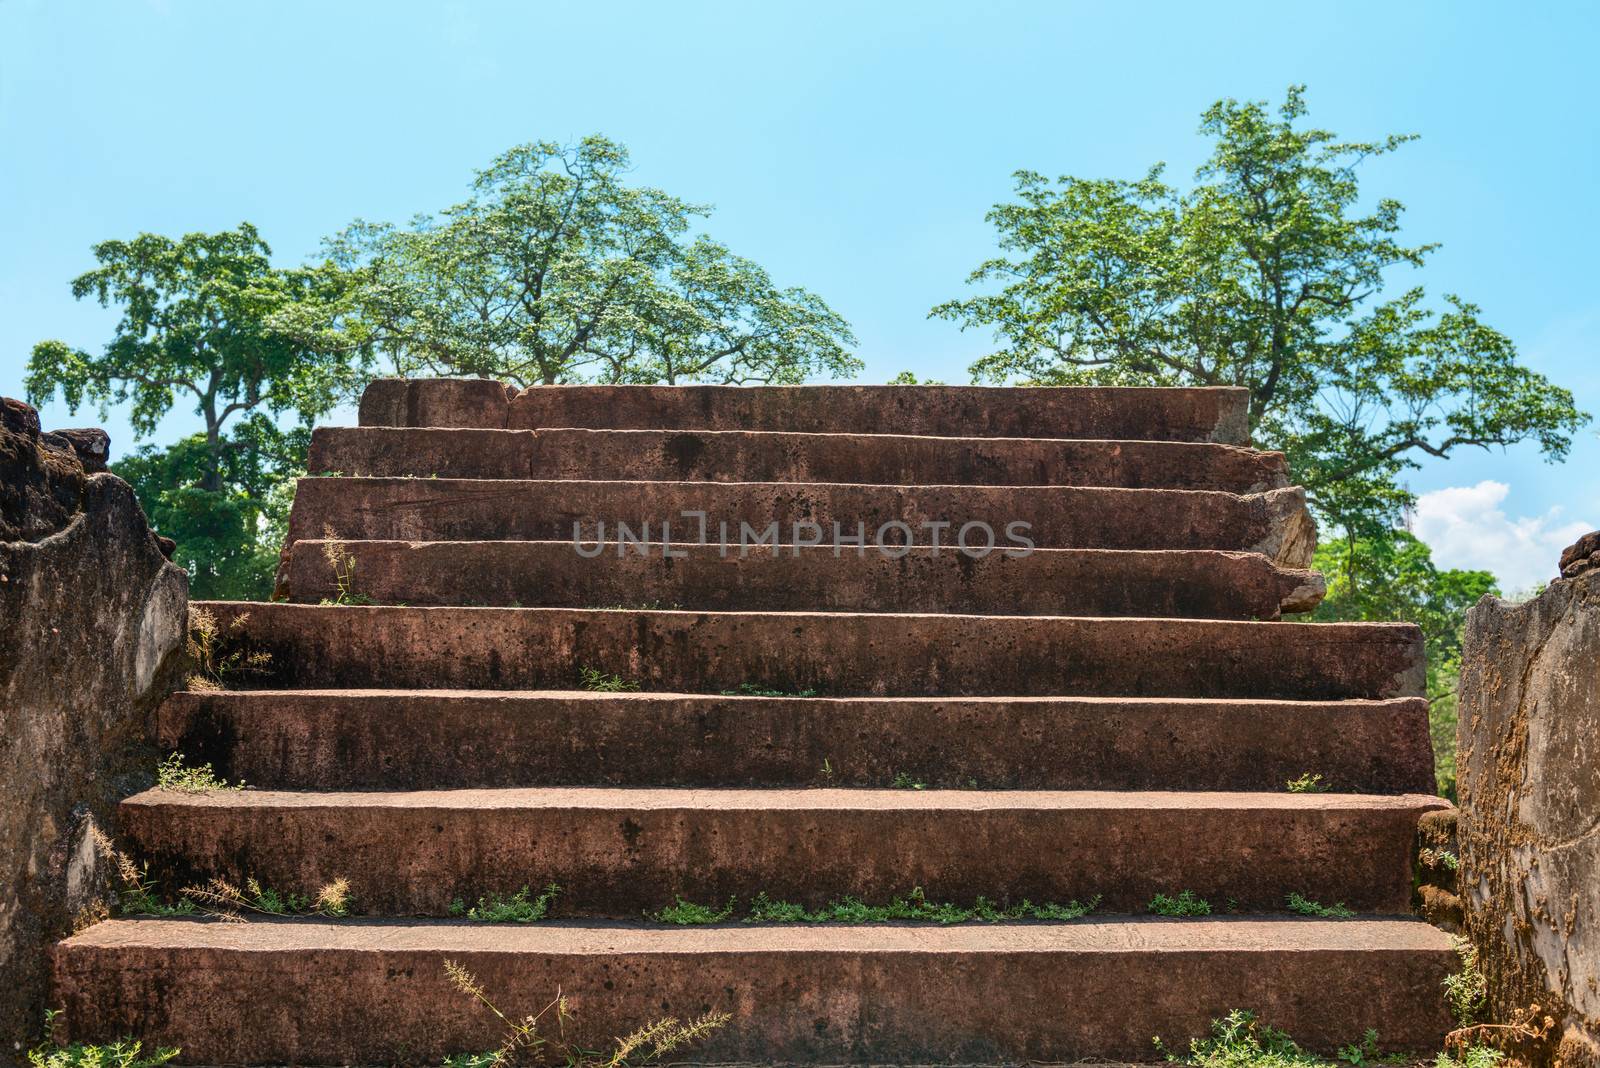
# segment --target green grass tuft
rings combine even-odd
[[[1159,893],[1152,898],[1148,905],[1148,910],[1154,914],[1171,917],[1194,917],[1211,915],[1212,908],[1209,902],[1199,897],[1189,890],[1184,890],[1174,897]]]
[[[464,916],[470,920],[492,923],[530,923],[545,919],[561,888],[552,882],[536,897],[532,895],[529,887],[525,886],[509,897],[497,894],[480,897],[475,905],[468,907],[462,899],[456,897],[449,910],[451,916]]]
[[[1304,915],[1325,918],[1344,918],[1354,916],[1354,912],[1341,903],[1330,906],[1324,906],[1297,893],[1291,892],[1287,898],[1287,907],[1289,911]]]

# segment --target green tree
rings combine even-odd
[[[112,338],[98,355],[53,340],[37,343],[29,361],[25,389],[36,405],[60,393],[72,411],[92,400],[104,413],[110,404],[131,402],[130,419],[137,436],[146,437],[180,400],[190,400],[205,429],[168,450],[146,450],[117,466],[132,482],[157,526],[179,542],[179,559],[189,562],[197,596],[263,595],[263,538],[271,538],[272,490],[303,461],[305,427],[358,389],[371,355],[358,338],[306,329],[289,332],[278,322],[306,304],[325,306],[340,299],[341,275],[329,268],[276,269],[270,263],[271,251],[253,226],[214,234],[192,233],[177,240],[153,234],[99,244],[93,250],[99,266],[72,281],[73,294],[122,309]],[[273,417],[293,413],[302,429],[282,431]]]
[[[328,243],[329,265],[345,273],[349,286],[341,298],[279,318],[301,336],[341,333],[353,349],[374,346],[392,360],[398,373],[476,374],[527,385],[573,382],[797,382],[815,374],[849,375],[862,367],[845,348],[855,341],[846,323],[819,298],[801,288],[778,289],[763,269],[706,237],[689,240],[690,222],[708,211],[657,189],[626,184],[629,156],[622,146],[593,135],[572,147],[539,142],[511,149],[477,174],[470,199],[403,227],[358,221]]]
[[[1356,170],[1362,161],[1398,149],[1408,135],[1367,143],[1340,142],[1328,131],[1303,127],[1303,88],[1293,87],[1275,117],[1264,103],[1223,100],[1204,112],[1200,130],[1216,143],[1187,192],[1165,184],[1159,165],[1138,181],[1047,178],[1028,170],[1016,173],[1017,202],[998,205],[989,214],[1004,254],[981,265],[968,280],[992,291],[935,307],[930,314],[994,332],[1001,347],[973,364],[974,380],[1246,387],[1250,393],[1250,425],[1258,443],[1285,451],[1319,511],[1342,530],[1380,537],[1411,498],[1399,478],[1422,455],[1445,457],[1466,446],[1493,447],[1533,439],[1548,459],[1561,459],[1587,415],[1576,410],[1571,394],[1520,364],[1512,341],[1480,320],[1478,307],[1452,296],[1431,305],[1420,286],[1390,294],[1385,279],[1392,268],[1421,267],[1436,245],[1408,245],[1399,239],[1402,205],[1388,198],[1361,208]]]
[[[1446,796],[1454,797],[1456,772],[1457,683],[1459,675],[1462,633],[1467,610],[1486,594],[1499,594],[1493,574],[1486,571],[1436,569],[1427,546],[1407,531],[1389,530],[1371,536],[1338,538],[1322,542],[1317,548],[1314,566],[1326,576],[1329,592],[1309,618],[1332,621],[1409,621],[1420,625],[1426,646],[1430,733],[1434,748],[1439,791]]]

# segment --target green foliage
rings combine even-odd
[[[1297,893],[1291,892],[1287,898],[1287,907],[1289,911],[1304,915],[1325,918],[1345,918],[1355,916],[1354,912],[1341,903],[1330,906],[1324,906]]]
[[[497,894],[480,897],[475,905],[467,907],[461,898],[453,900],[449,911],[452,916],[464,916],[471,920],[495,923],[530,923],[545,919],[560,890],[558,885],[551,883],[538,896],[532,896],[529,887],[525,886],[509,897]]]
[[[156,784],[157,788],[189,793],[197,793],[222,790],[238,790],[244,788],[245,783],[230,784],[216,776],[210,762],[194,767],[184,765],[184,754],[175,751],[157,765]]]
[[[335,300],[342,282],[338,272],[325,268],[283,270],[271,267],[269,247],[247,222],[236,230],[172,239],[151,233],[94,247],[100,266],[73,281],[73,295],[122,309],[112,339],[97,356],[56,341],[41,341],[32,352],[25,381],[28,397],[36,405],[60,394],[74,413],[85,403],[131,403],[130,419],[137,435],[148,436],[180,399],[191,400],[206,429],[165,449],[146,448],[112,468],[132,484],[154,526],[179,544],[175,559],[191,571],[191,595],[204,598],[266,597],[292,490],[284,480],[302,469],[309,424],[356,390],[369,363],[366,350],[336,335],[306,331],[294,337],[283,327],[297,308]],[[294,431],[280,430],[275,417],[293,413],[302,425]]]
[[[1467,610],[1485,595],[1499,592],[1493,575],[1487,571],[1441,570],[1433,565],[1428,547],[1407,531],[1386,530],[1364,537],[1346,537],[1319,544],[1313,566],[1326,576],[1329,592],[1310,618],[1333,621],[1365,620],[1417,622],[1423,633],[1427,655],[1429,714],[1439,792],[1448,797],[1454,797],[1456,770],[1457,681],[1459,676],[1462,633]]]
[[[1446,1002],[1459,1025],[1464,1028],[1477,1024],[1488,1005],[1487,979],[1480,969],[1477,948],[1465,937],[1456,937],[1453,942],[1462,966],[1460,971],[1447,976],[1443,982]]]
[[[1189,890],[1184,890],[1174,897],[1157,893],[1148,904],[1148,911],[1154,914],[1171,917],[1194,917],[1210,915],[1213,909],[1209,903]]]
[[[1254,1012],[1235,1009],[1222,1019],[1212,1021],[1210,1037],[1191,1039],[1187,1056],[1180,1056],[1166,1049],[1158,1036],[1155,1040],[1156,1046],[1170,1062],[1191,1064],[1203,1068],[1324,1068],[1329,1062],[1299,1047],[1288,1034],[1262,1023]]]
[[[1362,208],[1356,168],[1412,139],[1401,135],[1370,143],[1340,142],[1328,131],[1304,127],[1303,88],[1292,87],[1275,117],[1264,102],[1218,101],[1203,114],[1200,131],[1215,143],[1188,192],[1165,184],[1160,165],[1136,181],[1061,178],[1054,183],[1031,171],[1016,172],[1016,199],[989,212],[1003,255],[980,265],[968,280],[992,291],[935,307],[930,314],[994,332],[1002,347],[973,365],[975,380],[1242,387],[1250,391],[1250,423],[1256,442],[1285,451],[1319,511],[1337,526],[1364,536],[1384,530],[1412,498],[1398,478],[1423,455],[1444,457],[1465,446],[1494,447],[1532,439],[1550,460],[1565,457],[1572,433],[1587,422],[1568,392],[1521,365],[1512,341],[1480,320],[1478,308],[1452,295],[1430,305],[1420,287],[1390,295],[1385,276],[1397,267],[1421,267],[1436,246],[1400,242],[1401,203],[1388,198]]]
[[[265,600],[270,596],[280,548],[285,537],[295,478],[303,473],[310,431],[302,426],[283,430],[260,412],[247,417],[218,440],[214,451],[205,434],[190,435],[165,448],[146,446],[112,465],[112,470],[131,484],[154,528],[178,542],[174,560],[190,572],[191,595],[198,599]],[[221,484],[219,489],[203,488],[213,461]]]
[[[45,1041],[26,1052],[29,1068],[158,1068],[176,1057],[181,1050],[174,1047],[159,1047],[148,1054],[138,1039],[124,1039],[107,1044],[62,1043],[55,1038],[60,1024],[61,1010],[47,1010],[45,1016]]]
[[[249,877],[241,887],[221,878],[213,878],[204,884],[186,887],[181,892],[187,902],[191,902],[210,915],[238,921],[244,913],[274,916],[318,915],[337,918],[347,916],[353,904],[348,880],[337,878],[323,885],[315,895],[284,892],[263,885],[253,877]]]
[[[722,696],[745,696],[775,698],[786,698],[790,697],[807,698],[818,696],[818,691],[811,688],[792,691],[787,691],[768,687],[749,682],[742,682],[737,688],[720,691]]]
[[[703,235],[689,239],[691,221],[709,211],[659,190],[626,184],[629,156],[623,146],[594,135],[568,147],[546,142],[517,145],[476,175],[469,198],[434,217],[420,215],[407,227],[358,221],[327,243],[329,265],[349,287],[298,319],[301,336],[341,335],[354,350],[374,346],[392,359],[398,372],[484,375],[525,385],[597,380],[604,382],[798,382],[819,373],[845,377],[863,366],[844,347],[855,342],[846,323],[815,295],[798,288],[778,289],[761,267]]]
[[[1064,921],[1078,919],[1090,913],[1098,905],[1098,895],[1084,904],[1077,903],[1036,905],[1026,900],[1017,906],[1001,907],[980,896],[972,906],[929,902],[919,886],[906,898],[897,897],[885,905],[868,905],[849,895],[817,910],[809,910],[798,904],[771,900],[764,892],[755,897],[745,923],[861,923],[915,921],[949,924],[977,921],[995,922],[1023,919]]]
[[[1294,779],[1287,781],[1286,786],[1287,792],[1298,793],[1320,793],[1327,792],[1331,787],[1320,773],[1307,772]]]
[[[1495,1068],[1506,1056],[1504,1051],[1490,1046],[1482,1045],[1471,1045],[1461,1050],[1454,1056],[1447,1052],[1438,1053],[1434,1063],[1434,1068]]]
[[[731,916],[735,908],[735,900],[731,897],[727,904],[721,908],[693,903],[678,895],[674,904],[648,916],[658,922],[686,926],[719,923]]]
[[[614,673],[607,673],[593,667],[581,667],[580,672],[580,687],[585,690],[596,692],[634,692],[640,689],[639,684]]]
[[[893,788],[900,789],[923,790],[927,784],[906,772],[899,772],[894,777],[891,784]]]
[[[891,385],[922,385],[927,386],[946,385],[942,381],[930,379],[920,379],[912,370],[903,370],[887,383]]]

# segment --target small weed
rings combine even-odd
[[[1454,1055],[1444,1051],[1438,1054],[1434,1063],[1434,1068],[1495,1068],[1507,1055],[1501,1050],[1486,1045],[1470,1045],[1461,1049]]]
[[[633,692],[640,690],[639,684],[614,673],[607,673],[591,667],[582,667],[580,671],[580,686],[583,690],[606,693]]]
[[[174,752],[158,764],[156,772],[156,788],[188,793],[244,789],[244,782],[230,784],[216,775],[210,762],[192,768],[185,766],[183,753]]]
[[[356,565],[354,554],[350,552],[347,544],[331,525],[325,525],[322,552],[333,573],[336,592],[335,598],[321,600],[323,606],[369,605],[373,603],[369,596],[351,593]]]
[[[893,788],[900,789],[921,790],[927,788],[925,783],[916,779],[908,773],[901,772],[896,774],[891,784]]]
[[[1307,772],[1295,779],[1289,780],[1286,784],[1287,791],[1295,793],[1323,793],[1329,791],[1330,786],[1321,774]]]
[[[1425,866],[1433,867],[1437,866],[1453,872],[1458,871],[1460,864],[1458,855],[1447,850],[1428,848],[1424,848],[1419,851],[1418,859]]]
[[[686,1024],[673,1017],[664,1017],[614,1041],[611,1052],[582,1049],[568,1042],[565,1037],[571,1018],[565,997],[558,991],[556,997],[537,1013],[513,1020],[490,1000],[477,978],[454,960],[446,960],[444,967],[451,984],[492,1012],[507,1029],[500,1046],[491,1051],[447,1057],[444,1061],[445,1068],[504,1068],[522,1062],[563,1063],[570,1068],[617,1068],[654,1061],[673,1051],[699,1041],[728,1023],[732,1015],[722,1012],[708,1012]],[[554,1035],[547,1038],[540,1029],[551,1013],[554,1017]]]
[[[479,898],[476,904],[469,908],[461,898],[455,898],[449,910],[451,916],[464,916],[471,920],[494,923],[527,923],[536,922],[547,917],[550,907],[561,890],[552,882],[536,898],[526,885],[512,896],[492,895]]]
[[[1381,1065],[1405,1065],[1413,1062],[1415,1058],[1403,1053],[1382,1054],[1379,1050],[1379,1032],[1375,1029],[1369,1028],[1364,1034],[1360,1042],[1348,1044],[1340,1048],[1336,1055],[1338,1060],[1358,1068],[1370,1068]]]
[[[1345,918],[1356,914],[1341,903],[1330,906],[1324,906],[1297,893],[1291,892],[1287,898],[1287,907],[1289,911],[1303,915],[1325,918]]]
[[[96,827],[90,827],[89,834],[110,859],[115,870],[117,889],[115,895],[118,915],[126,916],[135,915],[167,917],[193,915],[198,911],[191,901],[182,898],[176,905],[167,905],[157,893],[154,883],[148,877],[147,865],[138,864],[129,856],[118,849],[112,839]]]
[[[1194,917],[1210,915],[1212,911],[1210,904],[1189,890],[1183,890],[1175,898],[1158,892],[1147,905],[1149,912],[1159,915],[1171,917]]]
[[[1155,1047],[1171,1062],[1194,1065],[1198,1068],[1324,1068],[1329,1062],[1301,1048],[1284,1032],[1261,1023],[1254,1012],[1235,1010],[1222,1019],[1212,1021],[1210,1037],[1191,1039],[1187,1055],[1180,1055],[1168,1049],[1159,1037],[1154,1038]]]
[[[45,1015],[45,1041],[27,1052],[27,1061],[31,1068],[158,1068],[176,1057],[181,1050],[174,1047],[159,1047],[147,1054],[139,1040],[129,1038],[106,1044],[61,1043],[56,1037],[62,1010],[48,1010]]]
[[[906,898],[897,897],[885,905],[870,905],[848,895],[816,910],[808,910],[800,904],[771,900],[764,892],[755,898],[744,923],[866,923],[916,921],[951,924],[975,921],[994,922],[1023,919],[1046,920],[1074,920],[1085,916],[1097,906],[1099,898],[1094,896],[1085,904],[1077,903],[1036,905],[1026,900],[1016,906],[1000,907],[981,896],[971,907],[929,901],[919,886]]]
[[[185,645],[186,653],[194,669],[186,683],[191,690],[210,691],[225,689],[229,676],[260,674],[268,672],[272,659],[271,652],[251,650],[241,647],[224,650],[228,643],[247,624],[249,612],[233,617],[224,633],[215,616],[209,610],[191,605],[188,610],[188,626]]]
[[[763,686],[748,682],[744,682],[734,689],[720,691],[721,696],[742,696],[772,698],[809,698],[818,696],[820,692],[811,688],[800,690],[786,691]]]
[[[714,906],[708,906],[690,902],[679,896],[674,904],[647,916],[654,921],[685,926],[717,923],[726,920],[732,915],[736,902],[731,897],[726,906],[719,910]]]
[[[222,919],[241,920],[244,912],[273,916],[314,915],[342,918],[350,913],[351,899],[348,881],[340,877],[322,886],[314,896],[282,892],[263,886],[254,878],[247,879],[243,889],[221,878],[214,878],[203,885],[186,887],[181,892],[188,901],[208,914]]]
[[[1454,947],[1462,963],[1462,970],[1445,978],[1443,982],[1446,1001],[1461,1028],[1469,1028],[1476,1023],[1487,1006],[1487,980],[1480,969],[1477,950],[1466,938],[1458,937],[1454,939]]]
[[[831,758],[825,757],[820,770],[820,777],[826,782],[833,782],[835,771],[831,763]]]

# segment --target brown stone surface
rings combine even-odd
[[[663,540],[661,524],[670,522],[676,542],[701,541],[700,522],[681,513],[705,513],[709,542],[740,541],[742,522],[750,525],[749,543],[774,522],[780,545],[796,542],[796,524],[811,523],[799,536],[832,545],[835,522],[847,537],[864,533],[871,547],[884,523],[903,522],[913,528],[915,544],[931,544],[935,532],[924,523],[944,523],[939,543],[953,545],[965,523],[988,523],[998,550],[1024,545],[1007,534],[1012,522],[1030,524],[1015,531],[1042,548],[1211,549],[1260,552],[1286,567],[1305,567],[1314,548],[1315,530],[1299,487],[1241,496],[1222,492],[1069,487],[885,486],[835,484],[489,480],[410,478],[301,478],[290,517],[289,542],[334,535],[353,540],[572,540],[575,528],[591,542],[601,521],[613,539],[619,523],[646,540]],[[975,527],[966,544],[986,546],[988,536]],[[889,530],[882,539],[894,544],[905,540],[905,530]]]
[[[684,694],[562,692],[322,690],[179,693],[163,704],[157,727],[161,745],[213,765],[227,779],[276,789],[384,789],[593,784],[663,786],[887,786],[901,773],[934,787],[1085,789],[1283,790],[1287,781],[1314,770],[1338,791],[1386,794],[1430,791],[1434,782],[1424,700],[1318,702],[1092,698],[785,698]]]
[[[447,542],[345,541],[344,592],[384,604],[449,605],[469,598],[478,605],[564,607],[652,605],[701,610],[760,610],[935,611],[978,614],[1160,616],[1224,619],[1277,619],[1281,611],[1309,611],[1321,598],[1325,586],[1319,572],[1279,568],[1259,554],[1194,551],[1042,550],[1016,558],[997,551],[976,559],[957,551],[920,548],[896,559],[878,552],[820,546],[740,554],[717,546],[675,546],[669,559],[658,544],[644,554],[630,546],[619,560],[616,547],[588,559],[569,542]],[[303,604],[338,598],[341,592],[326,540],[305,540],[288,548],[279,577],[278,596]]]
[[[337,878],[347,878],[359,912],[374,915],[444,915],[453,901],[555,883],[563,888],[556,915],[628,918],[669,905],[680,895],[704,903],[749,902],[759,893],[815,908],[844,896],[883,902],[921,886],[931,900],[972,903],[980,895],[1000,903],[1085,901],[1097,895],[1105,913],[1142,913],[1154,894],[1193,890],[1222,911],[1230,900],[1241,911],[1281,911],[1290,892],[1364,912],[1406,914],[1412,894],[1411,844],[1421,814],[1449,803],[1435,796],[1135,791],[1099,792],[864,789],[693,789],[546,787],[385,792],[147,791],[122,802],[122,828],[160,886],[182,887],[220,876],[239,886],[251,876],[278,890],[308,893]]]
[[[1080,695],[1337,699],[1418,696],[1423,690],[1423,647],[1415,625],[1382,623],[1314,624],[1131,618],[965,616],[924,614],[683,612],[671,611],[314,606],[277,603],[203,602],[227,629],[240,614],[248,617],[236,635],[252,649],[272,654],[262,674],[237,678],[242,687],[569,688],[584,667],[619,674],[649,690],[717,692],[750,684],[791,693],[813,688],[828,696]]]
[[[35,1037],[48,1004],[46,946],[72,929],[74,920],[105,891],[102,859],[88,833],[92,825],[111,829],[117,801],[148,783],[155,754],[145,741],[146,719],[176,681],[176,650],[181,641],[187,591],[185,573],[165,561],[129,486],[111,474],[87,472],[69,438],[39,433],[37,414],[19,401],[0,399],[0,990],[0,1061],[14,1054],[11,1041]],[[95,435],[75,430],[72,437],[93,443]]]
[[[1247,1006],[1324,1054],[1375,1027],[1385,1049],[1436,1049],[1450,1022],[1437,991],[1455,963],[1446,935],[1414,920],[1345,921],[1228,919],[1167,922],[1129,920],[1051,925],[905,926],[659,930],[620,926],[490,926],[442,923],[248,923],[118,921],[93,928],[55,950],[57,983],[76,1035],[107,1038],[132,1028],[182,1047],[189,1063],[437,1063],[443,1054],[494,1047],[504,1025],[447,984],[442,961],[463,963],[507,1014],[535,1013],[560,990],[570,999],[577,1043],[596,1048],[666,1013],[686,1019],[711,1009],[733,1012],[737,1021],[689,1054],[698,1060],[898,1063],[1071,1061],[1086,1057],[1149,1060],[1154,1033],[1179,1050],[1232,1008]]]
[[[1575,543],[1564,550],[1559,559],[1559,570],[1562,577],[1573,577],[1600,565],[1600,531],[1592,531],[1582,536]]]
[[[1492,1014],[1499,1020],[1535,1001],[1558,1017],[1568,1060],[1600,1041],[1600,746],[1600,571],[1590,570],[1553,582],[1540,596],[1518,605],[1487,596],[1469,613],[1463,644],[1458,761],[1463,901],[1468,929],[1488,978]]]
[[[509,389],[481,379],[386,380],[371,382],[361,401],[359,419],[362,426],[420,426],[504,429],[574,428],[877,433],[988,437],[1040,437],[1212,442],[1248,445],[1247,390],[1236,388],[1161,389],[1129,387],[817,386],[568,386]]]
[[[1209,443],[1006,438],[973,438],[834,433],[804,434],[774,432],[550,429],[525,431],[378,427],[320,428],[313,432],[308,467],[314,473],[337,471],[347,476],[437,476],[442,478],[837,483],[925,485],[1070,485],[1222,490],[1249,493],[1287,486],[1287,469],[1283,454]]]

